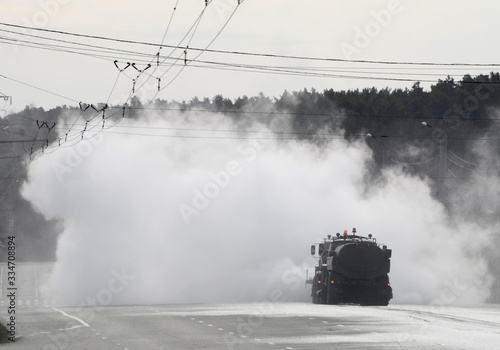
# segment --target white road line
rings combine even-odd
[[[62,315],[70,318],[73,319],[78,322],[85,327],[91,327],[86,322],[74,316],[68,314],[62,310],[60,310],[54,307],[50,307],[54,310],[61,313]]]
[[[83,327],[82,325],[76,325],[74,326],[68,327],[66,328],[58,329],[58,331],[66,331],[76,329]]]
[[[0,272],[0,298],[3,298],[3,267],[2,265]]]

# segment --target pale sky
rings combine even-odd
[[[378,1],[292,0],[245,0],[237,7],[237,0],[211,0],[197,25],[196,20],[205,7],[205,0],[98,1],[94,0],[0,0],[0,22],[63,32],[160,44],[165,33],[164,45],[191,47],[279,55],[358,60],[414,62],[498,64],[500,31],[497,21],[500,13],[500,2],[491,0],[476,1],[454,0],[427,1],[389,0]],[[135,91],[143,101],[154,98],[180,101],[220,95],[233,99],[243,95],[254,96],[261,92],[270,97],[281,95],[284,90],[293,91],[313,88],[320,90],[332,88],[338,90],[369,87],[411,87],[416,80],[430,80],[422,84],[426,87],[449,74],[459,79],[465,72],[474,75],[491,72],[499,67],[403,66],[345,62],[301,60],[215,53],[192,50],[177,50],[170,56],[171,49],[167,47],[137,45],[31,30],[0,25],[0,117],[9,111],[17,111],[29,104],[49,108],[64,104],[93,103],[106,102],[120,105],[126,102],[135,84]],[[258,65],[287,71],[280,74],[262,73],[240,65]],[[114,49],[103,54],[103,48],[79,47],[61,40]],[[135,63],[137,70],[130,66],[121,73],[113,63],[117,58],[119,70],[126,66],[126,62]],[[384,78],[382,80],[352,79],[352,75]],[[192,62],[183,68],[184,58],[202,60],[210,63]],[[155,56],[159,51],[162,64],[157,68]],[[16,33],[53,38],[58,42]],[[220,68],[219,63],[232,65],[230,70]],[[154,65],[140,75],[150,60]],[[3,95],[12,97],[12,102],[1,99]],[[180,58],[173,67],[174,58]],[[189,31],[194,24],[196,31]]]

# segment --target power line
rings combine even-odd
[[[93,45],[70,41],[51,38],[24,33],[20,33],[3,29],[0,29],[0,31],[47,40],[81,46],[82,48],[71,46],[52,45],[39,43],[34,41],[28,41],[5,37],[0,37],[0,40],[15,42],[16,45],[75,54],[83,55],[105,60],[116,59],[118,55],[123,55],[124,60],[148,63],[155,61],[143,58],[152,56],[139,51],[125,50],[103,46]],[[279,66],[247,65],[241,64],[241,68],[258,69],[272,68],[279,69],[288,69],[308,71],[333,71],[347,73],[356,73],[360,70],[373,69],[373,67],[365,67],[361,66],[351,67],[349,71],[341,67],[310,67],[304,66],[300,67],[294,66]],[[391,74],[429,76],[443,76],[443,74],[437,73],[430,74],[428,73],[417,73],[395,72],[393,67],[377,67],[376,70],[391,70]],[[406,67],[405,69],[415,70],[420,69],[433,70],[437,69],[444,70],[456,70],[459,68],[451,67],[420,67]],[[216,65],[227,66],[237,66],[233,63],[193,60],[188,60],[188,62],[195,62]],[[163,62],[171,57],[162,58],[157,52],[156,56],[158,59],[157,66],[161,65],[164,63],[159,61],[160,58]],[[185,47],[177,45],[174,49],[185,49]],[[374,74],[384,74],[381,72],[371,72]],[[84,50],[85,48],[86,52],[75,51],[75,50]],[[474,69],[483,70],[483,68],[477,67]],[[132,60],[132,55],[138,56]],[[462,75],[461,73],[456,73],[455,76]],[[180,59],[172,59],[177,62]],[[88,53],[95,52],[96,54]]]
[[[371,60],[362,60],[318,57],[308,56],[284,55],[268,53],[263,53],[239,51],[223,50],[207,49],[192,47],[186,47],[154,43],[150,42],[129,40],[70,32],[43,28],[32,27],[0,22],[0,25],[27,30],[31,30],[43,32],[77,37],[91,39],[101,40],[129,44],[134,44],[159,47],[160,46],[172,48],[187,49],[195,51],[201,51],[214,53],[238,55],[288,59],[334,62],[355,63],[391,65],[406,65],[429,66],[453,66],[476,67],[499,67],[500,63],[471,63],[459,62],[449,63],[405,61]]]
[[[203,51],[198,54],[195,59],[184,58],[184,65],[181,57],[186,54],[188,49],[186,49],[175,58],[171,57],[175,50],[185,48],[178,44],[167,57],[160,57],[160,51],[154,56],[157,60],[156,67],[163,66],[166,60],[174,60],[168,64],[168,69],[160,76],[159,80],[175,66],[179,66],[183,70],[188,63],[190,67],[196,68],[259,73],[326,78],[354,79],[388,81],[411,82],[419,81],[429,83],[438,83],[439,79],[429,80],[427,76],[442,76],[442,74],[432,73],[413,73],[392,71],[388,73],[371,70],[370,75],[359,75],[363,73],[351,70],[328,67],[297,67],[277,66],[222,62],[196,60]],[[56,45],[50,45],[34,42],[24,41],[7,38],[2,39],[16,41],[16,45],[81,55],[106,60],[115,59],[119,56],[127,61],[145,62],[149,65],[154,62],[154,58],[147,60],[141,57],[151,56],[138,51],[115,49],[101,46],[84,44],[22,33],[18,34],[49,40],[54,40],[75,45],[81,45],[83,48],[67,47]],[[462,81],[463,84],[500,84],[494,82],[472,81]],[[457,79],[463,77],[463,73],[457,73],[451,76]],[[179,71],[164,88],[172,83],[180,73]],[[399,78],[393,76],[414,76],[414,78]],[[154,73],[146,74],[152,79]],[[390,75],[383,78],[382,74]],[[357,66],[358,71],[363,69]],[[377,66],[376,70],[383,69]],[[421,69],[424,67],[416,67]],[[12,33],[16,32],[6,31]]]
[[[193,59],[185,59],[182,64],[182,52],[175,59],[170,56],[163,58],[157,53],[156,57],[163,62],[157,62],[157,66],[163,66],[166,60],[173,60],[174,62],[168,64],[168,68],[162,75],[164,75],[175,66],[179,66],[183,70],[187,63],[191,67],[195,68],[256,73],[261,73],[294,76],[300,76],[322,78],[336,78],[410,82],[418,81],[422,82],[435,83],[440,81],[436,79],[432,80],[424,78],[428,76],[442,77],[442,74],[434,73],[383,72],[371,71],[370,74],[375,75],[387,74],[397,76],[415,76],[415,78],[380,77],[364,75],[358,75],[363,73],[350,70],[327,67],[295,67],[260,65],[250,64],[240,64],[225,62],[206,61]],[[140,52],[127,50],[117,50],[114,52],[108,48],[102,47],[102,51],[95,49],[83,48],[79,51],[81,49],[67,47],[56,45],[50,45],[33,42],[17,40],[16,45],[32,48],[86,56],[107,61],[115,59],[119,56],[126,61],[147,62],[151,65],[152,59],[147,60],[139,57],[150,56]],[[464,75],[459,73],[452,75],[452,77],[458,79]],[[100,46],[93,45],[84,45],[89,47],[98,48]],[[341,73],[345,74],[332,74],[332,72]],[[147,75],[153,78],[153,73]],[[138,57],[130,56],[131,54]]]
[[[246,133],[261,134],[265,133],[275,135],[273,136],[260,136],[256,137],[248,136],[226,136],[214,135],[210,136],[202,135],[191,135],[165,134],[137,132],[127,132],[112,130],[104,130],[105,133],[134,136],[149,137],[174,138],[193,139],[203,139],[226,140],[266,139],[287,140],[314,139],[326,139],[345,139],[348,137],[362,139],[366,138],[366,134],[351,134],[347,136],[342,132],[335,132],[318,134],[314,132],[307,133],[307,132],[263,132],[252,130],[253,131],[203,130],[209,132],[229,132]],[[448,137],[448,140],[469,140],[492,141],[500,141],[500,138],[477,138],[455,137]],[[386,136],[394,139],[417,140],[424,138],[420,136],[396,135],[391,136]],[[173,131],[186,131],[186,129],[170,129]],[[422,164],[428,162],[429,160],[413,164]],[[202,131],[200,130],[191,130],[194,131]]]
[[[287,111],[251,111],[224,109],[215,109],[215,110],[177,107],[132,107],[128,106],[127,109],[134,111],[169,111],[178,112],[183,114],[202,113],[210,113],[208,114],[218,113],[226,115],[240,115],[244,114],[251,115],[261,115],[270,117],[277,116],[311,117],[340,119],[347,118],[372,119],[389,119],[416,120],[419,124],[423,116],[417,116],[394,114],[396,115],[372,114],[364,114],[333,112],[316,113],[310,112],[310,113]],[[446,120],[460,120],[473,122],[478,121],[498,121],[500,118],[477,118],[465,119],[456,115],[455,117],[447,117]],[[109,107],[110,113],[110,117],[118,114],[124,107]],[[425,120],[443,120],[443,117],[435,117],[425,116]],[[35,119],[19,114],[18,116],[36,123]],[[70,127],[79,126],[83,127],[86,123],[79,123],[73,122]],[[55,128],[66,128],[64,123],[59,123]],[[387,135],[376,135],[379,137],[391,137]],[[157,129],[157,127],[148,127],[152,129]]]
[[[105,125],[105,120],[115,116],[118,112],[111,113],[106,119],[105,114],[105,110],[107,110],[108,105],[99,109],[92,105],[87,105],[83,111],[82,102],[71,100],[79,103],[80,109],[80,115],[73,122],[69,130],[64,134],[64,141],[59,137],[56,139],[52,138],[49,142],[49,137],[50,129],[47,133],[45,142],[42,146],[39,156],[50,148],[54,150],[61,146],[61,143],[76,141],[77,143],[84,139],[85,132],[103,132]],[[122,108],[122,118],[117,120],[113,126],[107,126],[106,130],[117,125],[125,115],[125,111],[127,103],[136,91],[135,87],[138,80],[143,75],[144,71],[151,67],[153,60],[156,58],[159,64],[160,55],[160,51],[163,46],[168,46],[174,48],[171,54],[162,60],[162,64],[178,49],[186,37],[191,33],[191,37],[187,47],[194,36],[195,33],[202,16],[211,0],[206,2],[205,7],[194,24],[175,48],[171,46],[163,44],[178,3],[177,1],[173,12],[164,34],[161,45],[155,44],[159,49],[156,55],[149,57],[152,57],[146,68],[138,69],[134,63],[128,63],[126,67],[131,66],[139,72],[135,79],[132,78],[133,83],[132,90]],[[89,119],[86,120],[83,129],[77,132],[70,133],[71,131],[85,111],[90,106],[95,111],[94,115]],[[25,42],[23,44],[33,45],[35,47],[59,50],[71,53],[89,54],[87,49],[91,46],[86,47],[87,52],[75,51],[73,47],[69,49],[65,47],[53,45],[47,45],[36,43]],[[109,102],[120,76],[126,68],[120,69],[117,64],[118,60],[114,60],[115,64],[119,71],[118,75],[112,88],[107,101]],[[229,19],[209,43],[196,57],[200,56],[217,38],[227,24]],[[106,53],[114,51],[101,47],[97,47],[94,45],[92,49],[95,53],[98,50],[102,50]],[[34,138],[30,153],[30,159],[33,154],[33,149],[35,141],[41,129],[40,125]],[[102,111],[102,121],[92,122]],[[147,74],[146,82],[139,86],[138,91],[153,75]],[[169,84],[178,77],[184,68],[184,65],[179,72],[174,77]],[[64,41],[65,44],[78,45],[82,43]],[[13,27],[28,29],[28,27],[9,25]],[[52,38],[47,38],[36,36],[40,39],[47,40],[52,40]],[[51,145],[48,143],[58,140],[57,145]],[[158,93],[160,90],[160,80],[158,80]],[[171,66],[172,68],[178,60],[177,58]],[[237,1],[239,5],[243,1]],[[50,92],[43,89],[40,89],[44,91]],[[152,103],[154,98],[149,102]],[[16,33],[22,35],[24,33]],[[93,56],[99,57],[97,54]],[[11,40],[9,37],[7,40]],[[124,53],[122,49],[121,53]]]
[[[4,144],[19,143],[24,143],[41,142],[47,142],[47,140],[45,139],[34,139],[36,140],[31,139],[29,140],[0,140],[0,144]]]
[[[34,89],[48,93],[62,98],[78,103],[78,101],[69,97],[61,95],[61,94],[53,92],[43,88],[38,87],[34,85],[27,83],[21,81],[13,78],[8,77],[2,74],[0,74],[0,78],[1,77],[23,85],[30,87]]]
[[[422,116],[418,116],[395,114],[393,115],[379,114],[345,113],[333,111],[332,112],[316,113],[310,112],[310,113],[287,111],[246,111],[226,109],[217,109],[213,110],[190,108],[188,109],[180,107],[127,107],[131,110],[147,110],[170,111],[175,111],[185,113],[211,113],[234,114],[266,115],[270,116],[279,115],[284,116],[288,115],[292,116],[315,117],[346,118],[356,118],[379,119],[422,119],[424,118],[430,120],[451,120],[476,121],[493,121],[500,120],[500,118],[471,118],[467,119],[459,116],[450,116],[445,119],[441,117]],[[384,138],[384,135],[379,136]]]

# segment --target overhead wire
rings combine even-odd
[[[179,64],[182,58],[182,52],[177,57],[172,58],[173,53],[180,49],[198,51],[197,55],[192,59],[185,58],[184,64],[169,82],[161,87],[158,81],[158,90],[150,101],[146,104],[146,108],[150,106],[160,91],[165,89],[176,80],[182,71],[188,66],[195,68],[206,68],[210,66],[215,69],[246,69],[253,72],[260,71],[276,74],[307,75],[317,77],[336,77],[360,79],[375,79],[399,81],[415,81],[411,79],[393,78],[387,77],[357,76],[342,74],[332,74],[320,73],[324,71],[333,72],[331,67],[320,68],[310,67],[303,67],[301,72],[292,67],[280,66],[235,64],[227,62],[207,61],[198,60],[199,56],[205,52],[256,57],[266,57],[301,60],[349,63],[363,63],[386,65],[392,66],[397,65],[411,66],[412,69],[419,69],[423,66],[429,66],[435,69],[439,67],[446,67],[454,69],[458,66],[475,68],[500,66],[500,64],[470,63],[405,62],[357,60],[350,60],[329,58],[282,55],[210,49],[211,44],[216,40],[232,18],[238,7],[237,5],[228,19],[212,40],[203,48],[190,47],[190,43],[199,25],[206,6],[201,13],[197,20],[178,45],[168,45],[164,43],[179,1],[177,0],[160,44],[118,39],[59,31],[0,23],[0,25],[26,30],[26,29],[39,30],[46,33],[68,35],[75,37],[111,41],[118,43],[159,46],[157,53],[149,61],[151,65],[156,57],[158,64],[151,73],[140,70],[136,79],[143,75],[147,76],[142,84],[138,86],[138,92],[149,79],[153,78],[157,68],[163,66],[167,60],[172,60],[166,69],[160,77],[164,76],[170,69]],[[135,59],[141,57],[141,62],[147,62],[148,55],[137,51],[114,49],[106,47],[32,35],[0,29],[1,31],[41,38],[45,40],[56,40],[62,43],[85,47],[87,51],[93,50],[96,57],[105,58],[96,54],[101,50],[100,54],[113,54],[113,52],[123,54],[125,59],[132,57],[126,55],[136,55]],[[82,138],[87,127],[91,130],[97,129],[100,124],[91,122],[102,112],[102,129],[104,129],[104,115],[106,108],[95,112],[91,118],[86,121],[85,130],[69,136],[71,140],[77,140],[77,135],[81,133]],[[110,100],[120,76],[124,75],[133,80],[126,72],[120,70],[106,101],[106,107]],[[167,57],[161,57],[160,52],[163,47],[169,47],[173,49]],[[136,91],[132,91],[123,106],[123,112],[127,103]],[[191,35],[187,45],[181,46],[187,35]],[[52,49],[62,50],[63,46],[48,45]],[[110,111],[109,117],[117,115],[120,111]],[[346,72],[355,73],[347,70],[337,70],[336,73]],[[371,72],[375,75],[384,74],[380,72]],[[73,122],[73,127],[77,124],[78,118]],[[432,76],[427,72],[420,75]],[[68,130],[67,137],[72,128]],[[81,54],[86,53],[76,51]],[[429,80],[424,81],[433,82]]]
[[[186,60],[184,66],[181,66],[181,71],[188,61],[190,66],[198,68],[226,70],[234,70],[246,72],[263,72],[273,74],[280,74],[332,78],[353,79],[412,82],[417,80],[423,82],[434,83],[440,80],[435,80],[425,79],[426,76],[438,76],[438,74],[424,73],[390,72],[390,76],[383,77],[377,76],[388,73],[373,71],[373,67],[370,75],[361,75],[354,71],[347,69],[335,69],[336,74],[331,74],[332,71],[330,67],[320,68],[313,67],[297,68],[282,66],[275,66],[225,62],[219,61],[197,61],[198,56],[194,59]],[[200,22],[199,16],[184,38],[173,49],[171,53],[160,62],[160,49],[157,53],[157,67],[164,64],[166,60],[170,59],[174,60],[166,71],[161,75],[163,76],[182,60],[182,52],[175,58],[170,57],[178,49],[192,50],[196,49],[202,52],[212,52],[208,47],[202,48],[190,48],[190,42],[184,46],[180,45],[188,34],[194,35],[193,26],[196,28]],[[37,35],[22,33],[19,34],[47,40],[55,40],[76,45],[84,45],[84,47],[90,47],[103,49],[107,53],[112,52],[110,48],[51,38],[42,37]],[[487,66],[493,67],[497,64],[474,64],[470,63],[464,64],[458,63],[454,63],[449,67],[455,67],[459,65],[478,68]],[[398,75],[409,76],[413,75],[416,79],[393,77]],[[134,52],[134,54],[143,57],[149,56],[141,52]],[[150,65],[154,60],[154,58],[148,61],[144,59],[139,59],[135,61],[149,62]],[[418,64],[416,62],[390,62],[395,64],[412,63]],[[131,50],[121,50],[124,54],[128,52],[130,54]],[[93,57],[104,59],[103,56],[96,55]],[[453,77],[458,78],[461,73],[456,73]],[[91,55],[87,52],[77,52],[86,55]],[[164,46],[163,39],[160,48]],[[436,63],[437,67],[442,65],[440,63]],[[464,82],[467,83],[481,83],[479,82]],[[221,50],[215,50],[218,52],[225,52]],[[12,30],[7,32],[14,33]],[[265,57],[270,56],[266,53]],[[152,77],[152,73],[148,76]],[[324,73],[326,71],[331,73]],[[176,79],[175,76],[172,81]]]
[[[332,58],[308,56],[288,55],[268,53],[249,52],[241,51],[207,49],[194,47],[190,47],[189,50],[226,54],[248,56],[254,56],[303,60],[335,62],[360,63],[390,65],[445,66],[485,67],[500,67],[500,63],[478,63],[456,62],[451,63],[422,61],[400,61],[378,60],[345,59],[337,58]],[[64,35],[90,39],[102,40],[128,44],[135,44],[158,47],[159,45],[155,43],[114,38],[109,37],[84,34],[70,32],[45,28],[24,26],[4,22],[0,22],[0,26],[4,26],[27,30],[39,31],[48,33]],[[187,49],[187,47],[179,47],[172,45],[163,44],[164,47]]]
[[[241,3],[239,1],[238,4],[234,9],[224,24],[218,32],[210,42],[197,54],[193,60],[195,60],[208,50],[209,48],[221,34],[233,17]],[[179,75],[180,71],[173,79],[160,89],[159,90],[161,91],[165,89],[172,84]],[[188,64],[186,59],[185,66],[189,65]],[[184,68],[183,66],[182,71]]]
[[[16,41],[16,44],[23,43],[29,43],[28,47],[32,47],[52,50],[89,56],[102,59],[107,60],[113,57],[117,58],[117,54],[123,54],[125,60],[130,60],[131,55],[136,55],[134,61],[153,63],[154,60],[147,60],[138,57],[149,57],[151,56],[140,51],[135,51],[92,45],[49,38],[23,33],[18,34],[47,40],[51,40],[83,46],[84,52],[74,51],[76,49],[71,46],[71,50],[67,47],[56,45],[49,45],[36,42],[25,41],[9,38],[3,38],[6,40]],[[333,71],[348,73],[357,73],[359,70],[374,69],[369,67],[352,67],[356,71],[343,69],[339,67],[316,67],[276,66],[270,66],[241,64],[207,61],[201,61],[189,60],[189,62],[197,62],[212,65],[221,65],[220,69],[231,66],[252,69],[264,69],[268,68],[281,69],[289,69],[309,71]],[[434,73],[419,73],[397,72],[391,72],[391,74],[426,76],[437,76],[442,77],[442,74]],[[408,67],[404,69],[437,69],[439,68]],[[376,67],[377,70],[389,69],[394,70],[394,67]],[[441,67],[440,70],[447,69],[451,69],[455,70],[458,68],[449,68]],[[381,72],[370,72],[373,74],[384,74]],[[184,48],[178,44],[175,49]],[[102,52],[101,54],[92,54],[88,51],[97,53]],[[158,62],[157,65],[161,65],[165,62]],[[477,66],[475,69],[484,69]],[[11,33],[17,33],[12,31],[7,31]],[[461,75],[456,73],[455,76]],[[166,59],[170,59],[167,55]]]
[[[123,117],[125,112],[125,108],[128,102],[133,96],[137,92],[141,90],[147,82],[149,78],[153,77],[153,75],[156,71],[160,64],[158,61],[158,65],[153,69],[153,74],[146,73],[143,71],[139,72],[138,76],[134,79],[132,79],[133,83],[132,89],[123,105]],[[164,37],[156,55],[151,59],[147,66],[149,68],[154,61],[155,56],[159,62],[159,56],[160,51],[163,46],[163,41],[166,36],[172,20],[176,10],[177,10],[178,1],[177,1],[164,34]],[[180,46],[185,39],[189,34],[197,25],[196,24],[200,21],[203,14],[205,12],[206,6],[205,6],[195,21],[191,26],[188,31],[182,38],[177,46]],[[136,83],[140,77],[144,72],[148,77],[143,83],[138,86],[136,91]],[[176,51],[175,47],[166,57],[162,59],[162,64],[168,59],[170,59],[172,54]],[[117,120],[113,126],[119,123],[121,120]],[[174,63],[177,61],[175,58]]]
[[[186,50],[188,48],[200,23],[202,19],[206,9],[210,4],[213,0],[207,0],[205,6],[193,24],[188,31],[184,36],[179,43],[176,48],[178,48],[191,32],[191,36],[186,46]],[[220,35],[234,15],[239,6],[242,2],[238,0],[238,6],[235,7],[233,11],[220,30],[216,34],[212,39],[204,48],[201,52],[199,52],[195,59],[202,55],[213,43]],[[158,91],[156,91],[153,97],[147,102],[146,106],[151,105],[160,92],[173,83],[179,76],[187,65],[185,60],[185,65],[181,67],[181,68],[166,85],[160,88],[160,83],[158,80]],[[167,74],[170,68],[157,78],[159,79],[163,78],[165,74]],[[178,57],[171,66],[172,67],[180,58]],[[176,51],[173,49],[167,58]],[[139,87],[142,88],[147,80]],[[119,119],[113,126],[120,122]],[[183,52],[186,54],[186,51]]]
[[[23,85],[28,86],[28,87],[54,95],[70,101],[78,103],[78,101],[74,99],[48,90],[43,88],[38,87],[34,85],[6,76],[4,74],[0,74],[0,77],[17,83]]]
[[[354,79],[361,80],[395,81],[400,82],[413,82],[417,81],[427,83],[437,83],[443,75],[436,73],[416,73],[400,71],[383,72],[383,67],[372,68],[368,75],[362,73],[362,68],[356,68],[359,72],[348,69],[344,69],[329,67],[308,67],[257,65],[256,64],[236,63],[217,61],[211,61],[192,59],[182,59],[183,54],[181,51],[176,57],[172,57],[172,52],[168,57],[163,57],[156,55],[158,62],[156,67],[163,66],[166,60],[173,60],[173,62],[168,64],[168,69],[161,75],[163,76],[176,66],[179,66],[181,70],[185,68],[186,63],[194,68],[255,73],[261,73],[294,76],[299,76],[321,78]],[[144,59],[150,55],[139,52],[135,52],[128,50],[122,50],[118,51],[114,55],[110,48],[102,48],[106,50],[101,53],[97,50],[93,50],[77,51],[59,46],[49,45],[36,43],[30,44],[26,41],[20,41],[16,45],[28,47],[55,51],[91,57],[105,61],[118,57],[124,60],[131,60],[132,56],[127,56],[126,51],[137,56],[132,61],[148,64],[152,64],[155,59]],[[449,76],[455,79],[459,79],[463,77],[463,72],[457,72]],[[500,84],[489,82],[465,81],[464,84],[478,83],[487,84]],[[147,75],[153,78],[153,73]],[[435,79],[429,79],[426,77],[435,77]],[[404,78],[393,77],[395,76],[403,76]],[[135,78],[129,77],[132,81]]]
[[[83,140],[83,135],[89,126],[89,122],[90,122],[94,119],[95,115],[91,119],[86,121],[85,127],[83,131],[81,132],[82,138]],[[132,91],[132,92],[127,99],[123,107],[123,111],[125,111],[125,108],[126,104],[131,97],[135,91]],[[165,38],[168,31],[168,28],[170,25],[173,15],[170,18],[169,25],[168,23],[167,28],[164,34],[164,38]],[[116,85],[116,80],[112,90],[109,95],[108,100],[108,102]],[[138,79],[139,77],[143,72],[142,69],[140,72],[134,65],[134,68],[139,71],[139,75],[135,78]],[[104,129],[104,109],[103,112],[103,122],[101,130]],[[96,125],[91,126],[93,125],[90,124],[90,129],[95,129]],[[174,5],[174,12],[175,12],[178,2],[177,0],[175,7]],[[73,125],[77,122],[78,118],[76,118],[73,124]],[[70,131],[69,130],[67,134],[66,132],[66,138],[67,138]],[[202,14],[205,10],[205,7],[202,12]],[[163,60],[163,62],[168,58],[168,57]],[[135,79],[134,81],[134,88],[135,86]],[[189,33],[189,31],[186,35],[186,37]],[[159,56],[159,50],[158,52],[158,58]],[[118,72],[122,74],[122,71]],[[163,46],[160,46],[160,50],[161,48]],[[60,147],[60,143],[59,141],[59,145]],[[116,113],[113,114],[116,115]],[[162,41],[164,40],[163,38]],[[116,65],[116,60],[115,63]],[[117,78],[118,79],[119,75]]]

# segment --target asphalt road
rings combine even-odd
[[[386,307],[364,307],[353,305],[328,306],[305,303],[260,303],[213,305],[156,305],[61,307],[48,300],[39,299],[37,293],[42,276],[50,272],[50,265],[19,265],[19,294],[17,298],[13,342],[6,339],[6,330],[1,330],[5,349],[177,349],[395,349],[500,349],[500,305],[487,305],[472,307],[436,307],[416,305],[390,305]],[[0,268],[2,287],[0,314],[1,323],[9,329],[9,301],[4,264]]]
[[[387,308],[348,305],[336,306],[323,306],[299,303],[219,305],[175,305],[68,308],[46,307],[19,307],[16,316],[16,342],[7,342],[4,348],[19,349],[228,349],[433,349],[498,349],[500,342],[500,310],[499,306],[484,308],[448,308],[438,311],[419,306],[394,305]]]

